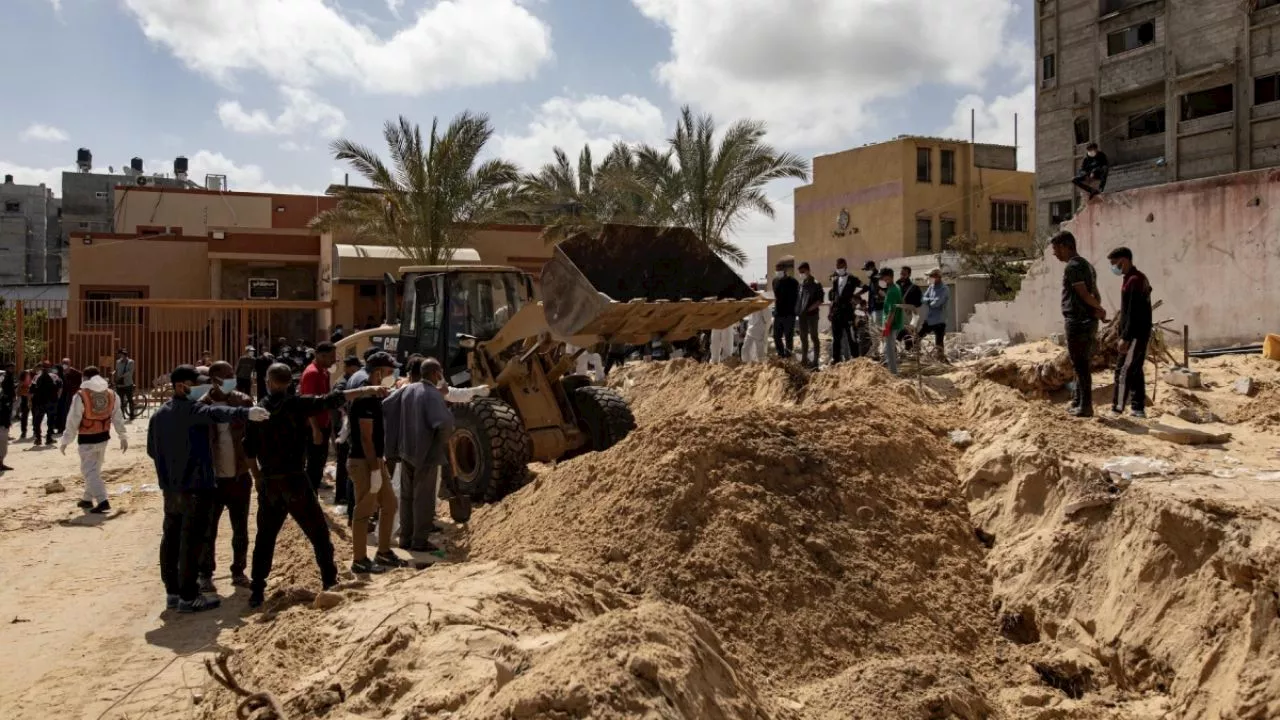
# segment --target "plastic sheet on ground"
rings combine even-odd
[[[1172,470],[1172,464],[1167,461],[1161,459],[1138,456],[1116,456],[1103,463],[1101,469],[1106,472],[1126,477],[1139,477],[1166,474]]]

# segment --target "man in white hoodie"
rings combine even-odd
[[[764,362],[767,358],[766,349],[769,332],[769,308],[764,308],[753,313],[747,317],[746,330],[743,343],[742,354],[742,362]],[[751,287],[759,295],[758,285],[752,282]]]
[[[123,453],[128,447],[123,415],[118,398],[98,369],[91,366],[82,371],[83,381],[79,390],[71,400],[66,428],[60,443],[60,451],[64,454],[72,439],[78,438],[81,469],[86,488],[78,506],[92,513],[102,514],[110,510],[106,487],[101,474],[111,427],[115,428],[120,440],[120,448]]]

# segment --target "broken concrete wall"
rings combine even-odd
[[[1280,170],[1262,170],[1103,194],[1062,226],[1076,235],[1079,252],[1097,267],[1104,304],[1112,314],[1119,308],[1120,280],[1109,273],[1108,252],[1119,245],[1132,249],[1136,266],[1148,275],[1153,286],[1153,298],[1165,301],[1154,319],[1173,319],[1172,328],[1188,324],[1193,348],[1260,342],[1267,332],[1280,332],[1280,280]],[[1062,265],[1046,250],[1046,256],[1033,264],[1015,301],[979,304],[963,330],[967,340],[1041,338],[1063,330],[1060,310]]]

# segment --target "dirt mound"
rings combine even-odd
[[[1239,496],[1209,477],[1113,484],[1098,469],[1040,452],[1011,455],[994,446],[967,459],[966,481],[977,521],[993,539],[990,565],[1006,635],[1016,643],[1037,643],[1045,660],[1034,665],[1046,682],[1071,696],[1105,690],[1167,696],[1174,717],[1280,718],[1280,683],[1270,669],[1280,649],[1280,627],[1276,599],[1280,590],[1280,516],[1248,495],[1270,492],[1263,483]]]
[[[654,393],[667,401],[640,405],[641,427],[614,449],[559,465],[498,506],[481,509],[473,521],[470,549],[475,558],[507,558],[534,551],[552,551],[637,591],[649,591],[694,610],[712,623],[732,650],[767,680],[783,684],[836,674],[858,660],[881,653],[972,651],[990,622],[981,548],[972,532],[951,465],[951,451],[938,431],[906,404],[884,372],[855,364],[798,387],[784,368],[709,368],[688,372],[660,369]],[[719,413],[675,412],[677,396],[687,409],[723,400]],[[885,382],[865,386],[856,381],[879,374]]]
[[[424,572],[396,571],[386,586],[351,585],[340,591],[341,602],[328,611],[297,603],[261,617],[236,632],[238,650],[230,665],[243,687],[275,694],[291,718],[344,717],[568,718],[622,718],[672,716],[753,720],[791,717],[774,709],[726,654],[709,625],[685,609],[662,603],[641,603],[532,556],[514,563],[476,563],[435,567]],[[206,719],[233,717],[238,698],[219,688],[200,705]],[[284,545],[306,544],[300,537],[289,537]]]
[[[932,655],[876,660],[858,665],[826,681],[804,689],[800,694],[806,717],[812,720],[844,720],[851,717],[871,717],[912,719],[953,718],[960,720],[984,720],[998,716],[991,701],[975,679],[971,660],[952,655]]]

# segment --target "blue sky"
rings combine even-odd
[[[667,136],[682,103],[713,114],[722,126],[745,116],[767,121],[774,145],[809,157],[906,133],[968,136],[969,108],[977,108],[979,140],[1012,142],[1013,113],[1021,113],[1022,167],[1033,163],[1033,0],[428,0],[7,0],[6,58],[28,58],[22,70],[6,75],[6,111],[0,114],[0,170],[28,183],[47,182],[58,192],[60,171],[72,167],[77,146],[92,149],[96,168],[119,167],[139,155],[150,172],[170,171],[173,156],[187,155],[196,181],[207,172],[227,174],[232,189],[318,192],[345,172],[326,147],[336,135],[379,146],[382,121],[403,114],[423,124],[468,109],[490,113],[498,133],[490,151],[529,167],[548,161],[556,143],[575,154],[585,142],[602,149],[616,139],[657,143]],[[748,277],[762,274],[764,247],[791,237],[791,183],[771,185],[777,218],[750,217],[735,229],[735,240],[752,254]]]

